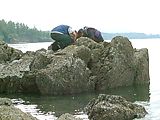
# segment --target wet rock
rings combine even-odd
[[[33,117],[29,114],[23,112],[19,109],[15,107],[14,106],[11,101],[10,99],[6,98],[0,98],[0,120],[37,120],[37,119]]]
[[[135,81],[134,79],[135,84],[141,84],[150,83],[149,78],[150,80],[149,73],[149,60],[148,49],[144,48],[143,49],[135,50],[134,56],[135,60],[134,58],[136,72],[135,75]]]
[[[124,98],[120,96],[110,95],[100,94],[97,99],[93,99],[92,101],[88,102],[90,103],[86,106],[85,110],[87,113],[90,120],[131,120],[135,118],[144,118],[147,113],[145,109],[145,108],[140,105],[134,104],[128,101]]]
[[[2,105],[11,106],[12,105],[12,101],[8,98],[0,98],[0,107]]]
[[[68,113],[66,113],[62,115],[56,120],[82,120],[82,119],[74,117],[74,116]]]

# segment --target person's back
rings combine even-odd
[[[101,32],[94,28],[90,27],[84,27],[84,28],[79,30],[78,32],[79,36],[87,37],[95,41],[96,42],[103,42],[104,40],[101,34]]]
[[[57,33],[55,32],[59,33],[58,32],[62,34],[66,34],[69,35],[69,32],[70,26],[66,25],[60,25],[56,27],[51,30],[51,33]]]

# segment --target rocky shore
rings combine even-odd
[[[10,47],[6,44],[1,41],[0,44],[0,93],[18,93],[16,92],[25,93],[33,93],[45,95],[57,95],[77,93],[85,92],[90,91],[95,91],[104,90],[109,88],[113,88],[121,86],[129,86],[135,84],[149,84],[149,63],[148,50],[147,48],[139,49],[133,48],[131,42],[126,37],[118,36],[111,40],[111,42],[107,42],[97,43],[90,39],[83,37],[76,41],[75,45],[71,45],[62,50],[55,52],[43,49],[33,52],[29,51],[25,53]]]
[[[44,95],[56,95],[73,94],[85,92],[107,90],[105,89],[120,87],[125,86],[129,86],[137,84],[150,84],[149,71],[149,62],[148,49],[146,48],[138,49],[134,48],[128,38],[120,36],[117,36],[110,41],[112,42],[107,42],[97,43],[90,39],[83,37],[79,38],[74,45],[71,45],[62,50],[55,51],[42,49],[35,52],[31,51],[24,53],[22,51],[9,47],[7,44],[0,40],[0,93],[32,93]],[[131,118],[139,116],[136,110],[144,111],[146,110],[141,110],[141,107],[136,108],[135,106],[127,103],[123,98],[119,97],[112,97],[113,100],[120,101],[120,104],[107,102],[107,100],[112,99],[108,96],[102,96],[97,99],[102,99],[97,101],[92,102],[87,112],[91,120],[115,120],[105,118],[105,111],[109,110],[105,108],[110,108],[110,113],[115,110],[118,112],[114,113],[115,119],[119,117],[125,120],[130,120]],[[141,113],[142,118],[146,113],[145,111],[143,116]],[[99,108],[94,108],[95,105]],[[104,116],[100,117],[102,113]],[[123,106],[120,108],[117,106]],[[123,105],[125,104],[125,109]]]

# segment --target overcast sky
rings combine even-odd
[[[78,29],[85,26],[89,26],[94,27],[98,29],[103,32],[139,32],[156,34],[160,34],[160,0],[0,0],[0,20],[3,19],[7,21],[12,20],[10,21],[16,22],[23,23],[27,25],[33,29],[34,26],[40,30],[50,30],[54,27],[61,24],[65,24],[70,25],[74,29]]]

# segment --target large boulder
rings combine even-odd
[[[143,49],[137,50],[133,48],[131,43],[128,38],[120,36],[117,36],[110,41],[112,42],[107,42],[97,43],[92,40],[88,38],[83,37],[79,38],[76,42],[76,45],[79,46],[83,45],[89,48],[91,52],[91,59],[87,65],[90,70],[91,70],[91,74],[90,78],[95,84],[95,90],[104,90],[109,88],[113,88],[121,86],[127,86],[139,83],[144,84],[149,83],[149,63],[148,58],[149,60],[147,49]]]
[[[48,94],[52,95],[63,94],[80,93],[81,92],[93,90],[94,86],[93,82],[90,82],[90,81],[89,77],[91,72],[88,68],[86,63],[88,63],[90,59],[90,50],[87,48],[82,46],[80,47],[74,46],[70,46],[63,50],[59,51],[55,53],[49,53],[45,50],[39,50],[35,52],[27,52],[23,54],[19,60],[15,60],[9,63],[5,64],[0,64],[0,81],[1,85],[0,88],[0,92],[15,93],[15,92],[32,93]]]
[[[109,62],[105,61],[105,65],[107,66],[106,62],[109,63],[110,68],[106,74],[105,72],[104,79],[105,83],[107,86],[107,87],[124,86],[132,85],[134,80],[135,69],[134,64],[134,50],[131,43],[128,39],[129,38],[119,36],[112,39],[110,45],[111,43],[111,45],[108,56],[106,57]]]
[[[32,53],[26,52],[28,53],[23,54],[21,58],[19,60],[15,60],[9,63],[5,64],[0,64],[0,92],[3,93],[5,92],[10,93],[22,92],[26,90],[23,89],[23,86],[29,87],[31,91],[31,86],[29,86],[33,83],[34,84],[35,79],[33,82],[31,79],[27,79],[27,77],[26,77],[30,71],[30,66],[34,58],[34,54]],[[34,87],[32,90],[34,91],[35,89],[35,84]],[[27,82],[24,81],[27,80]],[[25,83],[25,85],[22,84]]]
[[[0,98],[0,120],[37,120],[37,119],[30,115],[30,114],[22,112],[21,110],[15,107],[13,106],[15,105],[13,105],[11,100],[7,98]]]
[[[95,99],[91,100],[85,108],[86,113],[87,112],[89,119],[90,120],[133,120],[135,118],[144,118],[147,113],[145,109],[145,108],[140,105],[134,104],[128,101],[124,98],[120,96],[110,95],[100,94],[97,99]]]
[[[52,95],[63,94],[67,94],[78,93],[93,90],[94,86],[92,82],[89,81],[90,73],[90,71],[85,63],[86,62],[89,60],[82,56],[82,59],[81,59],[77,56],[80,56],[81,58],[81,54],[88,54],[87,52],[85,53],[83,52],[85,48],[84,49],[79,48],[76,46],[71,46],[71,47],[74,52],[70,52],[70,49],[68,48],[65,49],[56,53],[53,55],[48,56],[49,58],[53,58],[52,59],[51,63],[46,66],[45,68],[41,69],[36,72],[36,83],[39,89],[41,94],[48,94]]]
[[[17,92],[34,93],[47,94],[51,95],[64,94],[68,94],[77,93],[96,90],[104,90],[109,88],[113,88],[121,86],[127,86],[135,84],[149,84],[149,62],[148,51],[146,48],[137,50],[133,48],[131,42],[126,37],[118,36],[111,40],[111,42],[104,42],[98,43],[86,37],[82,37],[78,39],[75,43],[75,45],[71,45],[61,50],[54,52],[50,50],[41,49],[35,52],[27,52],[22,54],[22,52],[10,47],[2,41],[0,43],[0,93],[4,92],[13,93]]]

